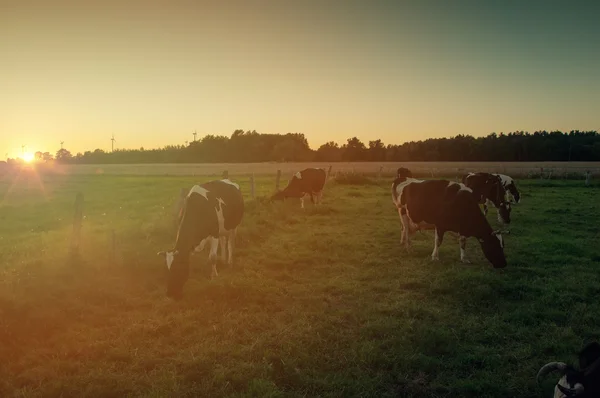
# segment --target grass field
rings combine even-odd
[[[205,179],[191,176],[128,176],[53,174],[38,178],[32,173],[0,179],[0,397],[43,397],[256,397],[508,397],[541,396],[534,378],[540,366],[553,359],[572,361],[583,343],[600,337],[600,268],[598,183],[586,188],[581,181],[518,180],[524,201],[513,209],[511,235],[506,237],[507,269],[495,270],[486,262],[474,238],[466,243],[472,265],[461,265],[457,240],[447,234],[437,263],[429,261],[434,239],[430,231],[414,237],[414,251],[409,255],[400,246],[400,221],[390,199],[390,180],[360,185],[347,185],[329,181],[322,206],[301,211],[297,202],[270,204],[262,198],[273,191],[274,175],[256,176],[257,201],[249,200],[248,178],[239,179],[248,201],[233,269],[219,264],[219,278],[211,281],[205,253],[194,257],[191,277],[184,289],[184,299],[176,303],[165,298],[165,266],[155,252],[171,248],[175,237],[172,210],[180,188]],[[82,255],[80,262],[68,260],[74,197],[79,190],[85,195]],[[112,258],[111,233],[116,235],[116,259]],[[545,384],[545,396],[551,396],[552,377]],[[487,217],[496,226],[494,208]]]
[[[117,164],[91,165],[57,165],[47,168],[46,172],[52,174],[87,175],[112,175],[201,176],[221,176],[224,170],[228,170],[232,175],[247,176],[253,173],[257,175],[274,175],[279,168],[284,176],[288,176],[306,167],[321,167],[326,169],[332,165],[332,174],[339,172],[351,172],[393,175],[400,166],[409,168],[416,177],[449,177],[454,178],[470,171],[482,171],[508,174],[516,178],[525,178],[538,177],[543,169],[543,174],[545,178],[551,177],[555,179],[583,179],[588,169],[594,178],[600,177],[600,162],[336,162],[332,163],[326,162],[302,163],[287,162],[283,163],[266,163],[226,163],[166,164],[129,164],[125,165]]]

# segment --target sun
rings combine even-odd
[[[35,157],[33,153],[27,152],[25,154],[24,152],[22,159],[27,163],[31,163],[34,159]]]

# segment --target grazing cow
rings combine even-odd
[[[408,178],[412,178],[413,177],[412,173],[409,169],[402,167],[401,167],[397,169],[397,178],[408,177]]]
[[[521,199],[519,190],[516,187],[514,180],[509,176],[502,174],[492,174],[499,177],[505,189],[507,197],[507,201],[513,200],[515,204],[516,203],[520,203],[520,199]]]
[[[503,249],[503,238],[500,231],[494,231],[481,211],[471,189],[462,184],[443,180],[419,180],[411,178],[397,178],[392,185],[392,197],[400,215],[403,228],[403,239],[407,248],[410,246],[409,231],[421,229],[435,229],[435,242],[431,260],[439,260],[439,248],[443,240],[444,232],[449,231],[458,233],[461,253],[461,261],[468,262],[465,256],[466,242],[467,237],[476,237],[480,243],[484,254],[495,268],[503,268],[507,265]]]
[[[563,362],[551,362],[543,366],[539,371],[537,375],[537,382],[540,383],[540,378],[554,371],[559,371],[561,376],[555,387],[553,398],[560,398],[572,397],[585,398],[600,397],[600,344],[597,342],[591,342],[584,347],[579,353],[579,371],[574,367]]]
[[[478,173],[470,173],[462,177],[463,184],[470,188],[480,204],[483,204],[483,209],[484,215],[487,215],[488,208],[486,203],[491,202],[498,210],[498,219],[501,223],[508,224],[510,223],[511,204],[506,201],[506,191],[499,176],[488,173],[480,172]]]
[[[207,243],[210,247],[209,262],[212,267],[211,277],[219,276],[216,269],[217,251],[220,243],[222,261],[232,265],[233,261],[233,253],[237,228],[241,222],[244,212],[244,202],[239,186],[227,179],[222,180],[216,180],[192,187],[185,201],[179,224],[175,246],[171,251],[158,253],[166,258],[167,267],[169,274],[168,279],[167,296],[178,299],[182,296],[183,287],[189,275],[189,259],[193,251],[201,251]]]
[[[287,186],[282,190],[280,190],[273,195],[271,199],[274,200],[284,200],[287,198],[300,198],[301,202],[301,206],[304,210],[304,199],[305,195],[310,195],[311,201],[315,205],[315,196],[317,204],[321,202],[323,191],[326,180],[326,171],[320,168],[307,168],[293,175]]]

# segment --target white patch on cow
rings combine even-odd
[[[224,180],[220,180],[223,182],[233,186],[237,189],[239,190],[239,186],[238,184],[233,182],[228,179],[222,179]]]
[[[393,201],[394,204],[398,207],[400,207],[401,199],[404,188],[408,185],[412,183],[421,183],[425,181],[412,178],[406,178],[406,180],[397,185],[395,189],[396,191],[396,198],[392,197]],[[393,183],[392,186],[393,188]]]
[[[207,239],[209,238],[206,238],[202,240],[198,246],[197,245],[194,251],[197,252],[201,252],[204,248],[207,242]]]
[[[300,172],[296,172],[298,173],[294,174],[294,177],[298,179],[302,179],[302,176]]]
[[[581,383],[577,383],[574,385],[570,385],[567,380],[567,376],[565,375],[560,378],[555,387],[554,392],[554,398],[568,398],[568,396],[563,393],[558,387],[559,384],[562,388],[570,389],[583,388],[583,385]]]
[[[473,192],[471,188],[467,187],[465,184],[456,182],[450,182],[448,186],[451,186],[455,184],[459,185],[459,190],[467,191],[472,193]]]
[[[504,247],[503,236],[500,234],[495,234],[495,235],[499,241],[500,243],[500,245],[503,249]]]
[[[167,252],[165,258],[166,256],[166,261],[167,267],[170,271],[175,256],[174,252]]]
[[[194,185],[196,186],[192,187],[188,195],[188,197],[191,196],[192,193],[197,193],[208,199],[207,194],[208,192],[209,191],[204,188],[198,185]]]
[[[492,175],[498,176],[501,180],[502,184],[505,188],[512,183],[513,183],[513,179],[510,177],[506,175],[500,174],[494,174]]]

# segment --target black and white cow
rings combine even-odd
[[[169,272],[167,290],[167,296],[178,299],[182,296],[183,287],[189,276],[189,269],[190,255],[195,251],[201,251],[207,243],[210,247],[209,262],[212,268],[212,277],[219,276],[216,269],[217,251],[220,243],[222,261],[232,265],[236,233],[244,214],[244,202],[239,186],[227,179],[222,180],[216,180],[192,187],[185,201],[179,224],[175,247],[170,251],[157,253],[166,258],[166,264]]]
[[[326,173],[324,169],[318,168],[307,168],[293,175],[287,186],[282,190],[280,190],[273,195],[271,199],[274,200],[284,200],[287,198],[300,198],[301,202],[301,207],[304,208],[304,198],[306,195],[310,195],[311,201],[314,205],[316,196],[316,203],[321,203],[324,187],[326,180]]]
[[[410,232],[421,229],[434,229],[435,240],[434,249],[431,256],[433,260],[439,260],[439,249],[445,232],[451,231],[459,234],[461,261],[468,262],[465,255],[467,237],[475,237],[479,241],[485,256],[495,268],[504,268],[507,264],[503,249],[504,241],[500,231],[494,231],[481,211],[471,189],[462,184],[444,180],[419,180],[412,178],[397,178],[392,185],[392,198],[401,218],[403,239],[407,249],[410,245]]]
[[[502,174],[495,173],[492,175],[498,176],[501,180],[502,184],[505,189],[507,197],[506,200],[511,202],[511,198],[515,203],[520,203],[521,197],[519,190],[516,187],[514,180],[509,176]]]
[[[538,386],[541,377],[545,376],[554,371],[558,371],[561,375],[554,389],[554,398],[578,397],[579,398],[595,398],[600,397],[600,344],[597,342],[591,342],[584,347],[579,353],[579,369],[576,368],[563,362],[551,362],[543,366],[539,371],[537,377]]]
[[[465,174],[462,179],[463,184],[470,188],[480,204],[483,204],[483,209],[484,215],[487,215],[488,208],[487,203],[490,202],[498,211],[498,219],[501,223],[508,224],[510,223],[511,204],[506,199],[506,191],[501,179],[498,175],[482,172]]]

